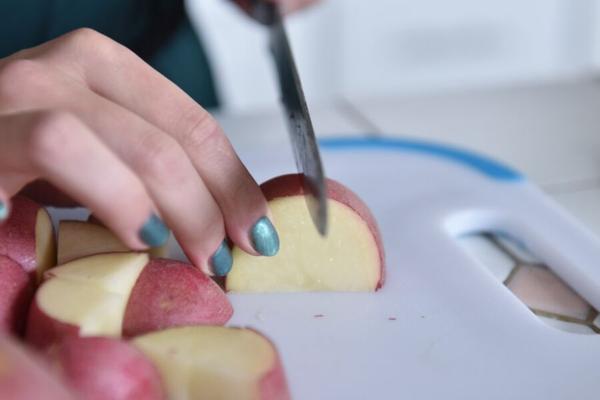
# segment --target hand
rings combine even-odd
[[[167,231],[159,218],[153,216],[157,213],[174,232],[190,261],[208,273],[226,274],[231,266],[228,248],[220,246],[226,235],[245,252],[257,255],[252,243],[262,239],[251,234],[254,224],[268,213],[266,202],[258,186],[240,161],[222,130],[212,116],[176,86],[146,64],[127,48],[90,29],[80,29],[37,47],[22,51],[0,60],[0,201],[7,205],[10,197],[32,182],[39,199],[47,203],[66,195],[88,208],[130,247],[139,250],[165,240]]]

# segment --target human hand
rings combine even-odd
[[[87,207],[131,248],[137,250],[162,244],[168,236],[168,230],[161,219],[171,228],[191,262],[210,274],[225,275],[231,267],[231,256],[224,238],[228,237],[246,252],[257,255],[265,242],[271,243],[271,253],[277,250],[277,234],[268,220],[267,204],[258,186],[237,156],[230,143],[213,117],[175,85],[150,67],[127,48],[90,29],[79,29],[37,47],[22,51],[0,60],[0,201],[10,210],[9,198],[28,185],[37,200],[47,204],[66,196]]]

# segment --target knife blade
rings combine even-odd
[[[314,224],[321,235],[325,236],[327,229],[327,202],[324,172],[316,139],[301,84],[281,16],[277,11],[274,21],[269,30],[270,48],[277,72],[281,94],[281,100],[287,117],[288,131],[290,136],[297,169],[302,174],[306,203]]]
[[[287,123],[297,169],[301,175],[305,194],[306,203],[313,222],[321,235],[325,236],[327,229],[327,206],[326,185],[322,163],[312,123],[298,73],[280,11],[275,4],[260,0],[250,0],[244,8],[248,14],[269,28],[269,47],[276,69],[282,102]]]

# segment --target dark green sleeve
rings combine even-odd
[[[183,0],[1,0],[0,4],[0,59],[22,49],[35,46],[78,28],[87,27],[98,31],[129,48],[160,72],[173,81],[198,102],[207,108],[217,107],[219,102],[208,58],[199,37],[193,30],[185,10]]]
[[[186,18],[168,40],[148,61],[157,70],[186,91],[189,95],[206,108],[213,108],[218,107],[219,103],[208,58],[199,40],[198,35],[194,32],[188,19]]]

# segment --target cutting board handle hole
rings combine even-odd
[[[466,253],[504,285],[539,318],[548,325],[567,332],[585,334],[600,334],[600,318],[598,311],[568,286],[543,262],[528,250],[522,242],[509,235],[499,232],[479,231],[458,236],[457,241]]]

